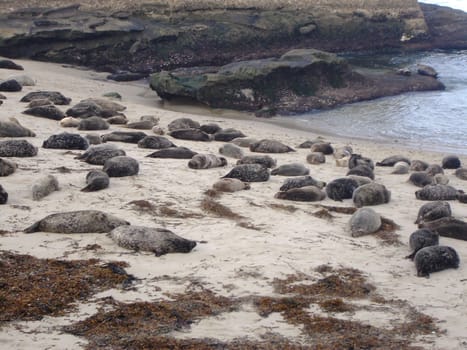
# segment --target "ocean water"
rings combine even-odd
[[[429,52],[396,56],[363,57],[365,63],[390,65],[395,67],[412,66],[418,63],[427,64],[435,68],[439,74],[439,78],[446,86],[446,91],[422,92],[410,93],[347,105],[328,111],[313,112],[292,117],[280,117],[275,121],[302,129],[351,138],[371,140],[378,142],[395,143],[415,149],[437,151],[467,155],[467,51],[449,52]],[[432,1],[428,0],[424,2],[459,8],[467,11],[467,0],[460,0]]]

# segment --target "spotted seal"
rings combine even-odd
[[[248,183],[235,178],[222,178],[213,184],[212,188],[217,191],[224,192],[234,192],[242,190],[247,190],[251,188],[250,184]]]
[[[195,154],[196,156],[197,152],[195,152],[185,147],[171,147],[173,148],[168,148],[159,150],[152,153],[146,156],[146,157],[155,158],[162,158],[183,159],[191,159]]]
[[[21,140],[11,139],[13,140],[0,141],[0,157],[32,157],[37,155],[38,148],[34,146],[26,140]]]
[[[9,120],[7,121],[1,121],[0,119],[0,137],[35,137],[36,135],[34,132],[27,128],[21,125],[17,119],[15,118],[9,118]]]
[[[444,217],[431,221],[419,223],[419,228],[426,228],[436,232],[441,236],[456,239],[467,241],[467,223],[463,221],[450,216],[451,217]]]
[[[424,187],[424,186],[433,184],[434,182],[433,176],[423,171],[418,171],[420,172],[413,172],[409,177],[408,182],[409,182],[418,187]]]
[[[74,158],[94,165],[104,165],[105,161],[111,158],[118,156],[124,156],[126,155],[125,151],[112,144],[101,144],[99,145],[91,146],[82,154]]]
[[[47,99],[57,105],[67,105],[71,102],[71,98],[68,98],[59,92],[55,91],[34,91],[36,92],[31,92],[21,98],[20,102],[30,102],[34,100],[41,99]]]
[[[237,165],[244,164],[259,164],[264,166],[268,168],[272,168],[276,166],[276,162],[273,158],[268,155],[248,155],[241,158],[241,159],[237,161]]]
[[[349,169],[346,175],[347,176],[352,175],[356,175],[371,178],[369,179],[374,180],[375,176],[373,171],[370,166],[364,164],[360,164],[356,166]]]
[[[452,247],[446,246],[438,246],[433,246],[425,247],[419,250],[415,255],[414,260],[417,272],[417,277],[429,277],[429,273],[441,271],[450,268],[458,269],[460,262],[459,256],[456,251]]]
[[[50,119],[54,120],[59,121],[65,117],[65,113],[58,108],[54,105],[40,105],[42,106],[37,106],[29,108],[22,112],[23,114]]]
[[[259,140],[255,138],[247,137],[240,137],[232,140],[231,143],[243,148],[249,148],[251,144],[253,144],[259,142]]]
[[[401,155],[395,155],[383,159],[382,161],[376,163],[376,166],[387,167],[391,167],[395,165],[396,163],[400,162],[404,162],[408,165],[410,166],[411,162],[408,158]]]
[[[270,174],[267,168],[259,164],[242,164],[236,166],[227,173],[223,178],[237,178],[244,182],[264,182],[269,180]]]
[[[86,150],[89,146],[88,141],[83,137],[78,134],[63,132],[63,133],[52,135],[46,140],[43,142],[42,147],[49,149],[59,149],[80,150]]]
[[[32,189],[32,196],[35,201],[39,200],[47,196],[53,192],[59,190],[59,184],[57,178],[54,176],[50,174],[46,176],[41,178],[33,184]]]
[[[306,186],[314,186],[319,188],[322,189],[326,186],[326,183],[322,181],[319,181],[315,179],[311,176],[307,175],[308,176],[305,176],[289,178],[285,180],[280,188],[280,191],[286,191],[293,188],[298,188]]]
[[[91,170],[86,176],[86,180],[85,180],[87,185],[83,188],[80,190],[83,192],[89,192],[98,191],[107,188],[109,185],[110,180],[109,179],[109,175],[105,172],[101,170]]]
[[[242,132],[236,129],[230,128],[226,128],[228,129],[222,129],[213,134],[214,141],[218,141],[229,142],[237,138],[246,137],[246,135]]]
[[[420,160],[412,160],[410,166],[409,170],[412,171],[424,171],[428,168],[429,164],[427,162]]]
[[[371,234],[377,232],[381,227],[382,223],[381,216],[377,213],[371,208],[359,208],[350,218],[348,226],[352,237],[359,237],[365,235]]]
[[[298,188],[293,188],[286,191],[282,191],[275,194],[274,198],[294,201],[302,201],[309,202],[320,201],[324,199],[327,195],[321,189],[315,186],[305,186]]]
[[[176,130],[183,129],[199,129],[201,125],[197,122],[189,118],[177,118],[168,124],[168,128],[169,132]]]
[[[137,160],[131,157],[125,156],[118,156],[107,159],[104,164],[103,171],[107,173],[111,177],[121,177],[137,175],[139,171],[139,164]]]
[[[134,122],[128,123],[123,127],[127,128],[134,129],[146,130],[150,130],[155,126],[158,124],[158,120],[150,119],[144,119]]]
[[[139,141],[138,140],[137,146],[140,148],[157,149],[161,149],[173,147],[176,147],[176,145],[166,138],[162,136],[152,135],[145,137]]]
[[[461,167],[461,162],[458,156],[454,155],[447,155],[449,156],[445,156],[442,160],[442,165],[441,165],[443,169],[456,169]]]
[[[243,156],[244,158],[244,153],[242,149],[240,147],[233,144],[228,143],[223,145],[219,148],[219,153],[227,157],[229,157],[237,159],[242,159]]]
[[[5,204],[7,203],[8,199],[8,194],[5,189],[4,189],[2,185],[0,185],[0,205]]]
[[[373,182],[359,187],[354,191],[352,198],[355,206],[359,208],[364,206],[368,206],[384,204],[389,202],[391,197],[391,192],[387,190],[384,185]]]
[[[201,125],[200,125],[199,129],[204,132],[208,134],[214,134],[222,129],[217,123],[209,123]]]
[[[109,232],[119,226],[130,224],[126,221],[101,211],[95,210],[82,210],[80,211],[74,211],[51,214],[36,222],[24,230],[25,233],[41,232],[62,233],[102,233]]]
[[[312,164],[321,164],[325,163],[326,159],[324,154],[320,152],[312,152],[307,155],[306,158],[307,163]]]
[[[413,252],[409,255],[404,258],[407,258],[413,260],[417,252],[422,248],[432,246],[439,245],[439,234],[428,229],[418,229],[411,234],[409,238],[409,245]]]
[[[359,186],[359,183],[354,179],[347,177],[335,179],[328,183],[325,190],[328,197],[333,200],[337,201],[341,201],[344,199],[351,199],[354,192]]]
[[[8,176],[14,173],[16,170],[18,166],[17,164],[9,160],[0,158],[0,177],[3,177]]]
[[[433,202],[429,202],[421,206],[419,209],[415,223],[415,224],[419,224],[424,222],[436,220],[443,217],[448,217],[452,215],[451,207],[449,203],[445,201],[435,201]]]
[[[353,153],[350,157],[348,166],[350,170],[351,169],[360,165],[364,165],[368,167],[372,170],[374,170],[374,164],[373,160],[367,157],[363,157],[362,155]]]
[[[188,167],[192,169],[207,169],[217,167],[221,167],[227,165],[227,160],[223,157],[219,157],[213,154],[203,154],[197,153],[199,154],[194,155],[188,163]]]
[[[168,253],[189,253],[196,246],[196,242],[181,237],[166,229],[160,228],[145,227],[143,226],[123,225],[118,227],[117,227],[110,232],[110,237],[121,247],[138,251],[146,251],[153,252],[157,257]]]
[[[437,201],[452,200],[456,200],[459,193],[460,192],[453,187],[448,185],[435,184],[437,185],[428,185],[417,191],[415,193],[416,198],[422,200]]]
[[[290,164],[285,164],[271,170],[271,175],[292,176],[299,176],[308,175],[310,171],[307,167],[300,163],[288,163]]]
[[[250,148],[249,146],[251,152],[266,153],[283,153],[294,152],[296,151],[292,148],[278,141],[269,139],[263,139],[259,141],[250,145]]]
[[[458,178],[462,180],[467,180],[467,168],[459,168],[455,170],[454,175]]]
[[[101,136],[102,142],[114,141],[128,143],[137,143],[142,139],[147,136],[144,132],[135,132],[115,131],[110,133],[102,135]]]
[[[87,118],[83,119],[79,122],[78,129],[79,130],[105,130],[109,129],[110,125],[109,124],[106,120],[101,117],[95,116],[94,116]]]

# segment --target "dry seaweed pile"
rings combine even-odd
[[[196,290],[189,288],[185,294],[167,295],[171,299],[154,302],[121,303],[109,298],[105,300],[106,304],[94,316],[64,328],[65,332],[84,337],[89,341],[88,348],[117,349],[282,349],[418,349],[410,345],[416,336],[427,334],[438,331],[432,318],[418,312],[405,302],[398,300],[385,300],[376,294],[375,287],[368,283],[364,275],[358,270],[345,268],[333,269],[328,266],[322,266],[316,270],[324,277],[318,279],[302,274],[291,275],[284,279],[275,279],[273,285],[277,296],[243,298],[239,299],[219,296],[206,289]],[[242,304],[252,302],[262,317],[266,317],[275,312],[280,313],[287,322],[300,328],[304,337],[301,342],[288,339],[274,333],[267,333],[257,340],[238,338],[228,342],[212,338],[180,339],[174,338],[170,332],[187,330],[192,323],[200,319],[238,310]],[[335,317],[339,313],[351,313],[361,309],[372,310],[372,306],[376,309],[389,308],[396,309],[405,316],[400,322],[394,321],[388,329],[373,326],[362,322]],[[314,314],[309,310],[312,304],[320,306],[322,312]],[[362,305],[350,303],[349,300],[363,300],[370,301]]]
[[[5,322],[20,320],[38,320],[47,315],[57,316],[71,310],[73,302],[85,300],[95,293],[127,283],[133,278],[124,271],[125,263],[115,262],[104,264],[97,259],[85,260],[75,260],[71,261],[51,259],[39,259],[29,255],[20,255],[9,252],[0,252],[0,325]]]

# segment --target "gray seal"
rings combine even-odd
[[[322,181],[319,181],[308,175],[306,176],[289,178],[285,180],[280,188],[280,191],[286,191],[293,188],[298,188],[306,186],[313,186],[317,187],[321,189],[325,187],[326,183]]]
[[[195,154],[196,156],[197,152],[195,152],[185,147],[171,147],[173,148],[168,148],[159,150],[152,153],[146,156],[146,157],[155,158],[162,158],[183,159],[191,159]]]
[[[416,198],[422,200],[436,201],[451,200],[456,200],[459,193],[460,192],[453,187],[448,185],[437,184],[435,185],[428,185],[417,191],[415,193]]]
[[[235,178],[222,178],[213,184],[212,188],[217,191],[222,192],[236,192],[242,190],[247,190],[251,188],[250,184]]]
[[[102,233],[109,232],[119,226],[130,224],[126,221],[118,218],[114,216],[98,210],[83,210],[79,211],[74,211],[51,214],[40,220],[24,230],[25,233],[41,232],[62,233]]]
[[[39,200],[47,196],[53,192],[59,190],[59,185],[58,181],[56,177],[52,175],[48,175],[40,179],[32,185],[32,196],[35,201]]]
[[[294,152],[296,151],[292,148],[278,141],[274,140],[266,139],[264,139],[250,145],[250,151],[252,152],[265,153],[283,153]]]
[[[3,177],[8,176],[14,173],[18,167],[17,164],[9,160],[0,158],[0,177]]]
[[[240,147],[230,143],[226,143],[228,144],[225,144],[219,148],[219,153],[227,157],[230,157],[236,159],[241,159],[244,157],[244,153],[242,149]]]
[[[401,161],[394,164],[394,170],[390,173],[393,174],[408,174],[410,166],[405,161]]]
[[[239,179],[244,182],[263,182],[268,181],[270,176],[269,172],[267,168],[259,164],[242,164],[236,166],[227,174],[222,178],[235,178]]]
[[[426,171],[426,173],[432,176],[434,176],[438,174],[444,174],[444,170],[443,169],[440,165],[436,164],[430,164],[425,171]]]
[[[431,246],[420,249],[415,255],[414,260],[417,272],[417,277],[429,277],[430,273],[441,271],[450,268],[458,269],[460,262],[459,256],[456,251],[452,247],[444,246]]]
[[[189,118],[179,118],[174,120],[168,124],[168,128],[169,132],[176,130],[183,129],[199,129],[201,125],[197,122]]]
[[[408,181],[414,185],[418,187],[425,187],[426,185],[430,185],[434,183],[434,181],[433,176],[423,171],[419,171],[421,172],[413,172],[409,177]]]
[[[251,144],[253,144],[259,142],[259,140],[255,138],[247,137],[240,137],[232,140],[231,143],[243,148],[249,148]]]
[[[459,168],[455,170],[454,175],[458,178],[462,180],[467,180],[467,168]]]
[[[21,102],[30,102],[34,100],[41,99],[47,99],[54,103],[56,105],[67,105],[71,102],[71,98],[68,98],[59,92],[53,91],[34,91],[36,92],[31,92],[24,96],[20,101]]]
[[[106,160],[104,164],[103,171],[107,173],[111,177],[121,177],[137,175],[139,171],[139,164],[137,160],[133,158],[126,156],[116,156],[118,157],[113,157]]]
[[[278,167],[272,170],[271,171],[271,175],[292,176],[299,176],[308,175],[310,171],[307,167],[300,163],[291,163],[289,164],[285,164]]]
[[[213,134],[214,141],[218,141],[229,142],[237,138],[246,137],[244,136],[247,136],[240,131],[232,128],[228,128],[226,129],[222,129]]]
[[[381,227],[382,223],[381,216],[377,213],[371,208],[359,208],[351,217],[349,221],[349,229],[352,237],[359,237],[365,235],[371,234],[377,232]]]
[[[312,152],[317,152],[321,153],[325,155],[330,155],[334,153],[334,149],[329,142],[316,142],[311,145],[310,150]]]
[[[360,186],[358,182],[354,179],[347,177],[335,179],[330,182],[326,185],[326,193],[329,198],[336,201],[341,201],[344,199],[348,199],[352,198],[354,191]]]
[[[411,164],[411,162],[408,158],[401,155],[395,155],[383,159],[381,162],[377,162],[376,165],[377,166],[387,167],[391,167],[395,165],[396,163],[400,162],[404,162],[409,165]]]
[[[102,142],[115,141],[119,142],[132,143],[137,143],[142,139],[147,136],[144,132],[133,132],[127,131],[129,132],[121,131],[115,131],[110,133],[102,135],[101,136]]]
[[[369,166],[364,164],[360,164],[348,170],[346,176],[355,175],[360,176],[367,177],[372,180],[374,180],[375,176],[373,170]]]
[[[448,217],[452,215],[451,207],[449,203],[444,201],[435,201],[433,202],[429,202],[421,206],[419,209],[415,223],[415,224],[419,224],[424,222],[431,221],[439,219],[443,217]]]
[[[50,119],[58,121],[62,120],[66,115],[64,115],[66,114],[54,105],[40,105],[42,106],[37,106],[30,108],[29,108],[22,112],[23,114]]]
[[[349,169],[351,169],[360,165],[364,165],[368,166],[371,170],[374,170],[374,164],[373,160],[367,157],[363,157],[362,155],[353,153],[350,157],[348,165]]]
[[[461,220],[455,218],[451,216],[452,217],[444,217],[432,221],[426,222],[419,224],[419,228],[427,228],[438,233],[441,236],[456,239],[467,241],[467,223]]]
[[[0,141],[0,157],[32,157],[37,155],[38,148],[34,146],[26,140],[21,140],[11,139],[13,140]]]
[[[321,164],[325,163],[326,159],[324,154],[320,152],[311,152],[313,153],[309,153],[306,158],[307,163],[312,164]]]
[[[138,251],[147,251],[152,252],[157,256],[161,256],[168,253],[189,253],[196,246],[196,242],[181,237],[166,229],[131,225],[129,226],[120,226],[114,229],[110,233],[110,237],[121,247]]]
[[[319,188],[315,186],[306,186],[298,188],[293,188],[286,191],[277,192],[274,197],[277,199],[289,200],[294,201],[299,201],[310,202],[319,201],[323,200],[326,196],[324,192]]]
[[[411,234],[409,238],[409,242],[410,248],[414,251],[409,255],[405,257],[412,260],[413,260],[417,252],[422,248],[432,246],[439,245],[439,234],[428,229],[418,229]]]
[[[443,169],[456,169],[461,167],[461,162],[458,156],[454,155],[447,155],[449,156],[445,156],[442,160],[442,165],[441,165]]]
[[[171,141],[164,137],[163,136],[151,135],[152,136],[147,136],[140,140],[137,144],[138,148],[157,149],[161,149],[173,147],[177,146],[171,142]]]
[[[213,154],[197,154],[192,157],[192,158],[188,163],[188,167],[192,169],[207,169],[211,168],[220,167],[227,165],[227,160],[223,157],[219,157]]]
[[[276,166],[276,162],[273,158],[268,155],[249,155],[243,157],[239,160],[237,161],[237,165],[244,164],[259,164],[264,166],[268,168],[272,168]]]
[[[212,136],[204,132],[199,129],[189,128],[191,129],[178,129],[170,132],[169,135],[177,139],[189,140],[194,141],[199,141],[206,142],[211,141],[212,137]]]
[[[108,122],[101,117],[95,116],[94,116],[87,118],[80,121],[78,126],[78,130],[105,130],[109,129],[110,125]]]
[[[109,177],[107,173],[101,170],[91,170],[86,176],[86,184],[88,185],[81,189],[82,192],[89,192],[98,191],[104,189],[108,187],[110,182]]]
[[[427,162],[420,160],[412,160],[410,166],[409,170],[412,171],[424,171],[428,168],[429,164]]]
[[[43,142],[42,147],[49,149],[58,149],[79,150],[86,150],[89,146],[88,141],[83,137],[78,134],[68,133],[64,132],[56,135],[51,135],[48,139]]]
[[[9,120],[7,121],[1,121],[0,119],[0,137],[35,137],[36,135],[34,132],[29,129],[22,126],[16,118],[9,118]]]
[[[5,204],[7,203],[8,199],[8,194],[5,189],[4,189],[2,185],[0,185],[0,205]]]
[[[202,131],[208,134],[214,134],[222,129],[217,123],[206,123],[208,124],[204,124],[199,127],[201,131]]]
[[[118,148],[112,144],[103,144],[99,145],[93,146],[89,148],[82,154],[74,158],[94,165],[104,165],[105,161],[111,158],[118,156],[125,156],[126,154],[124,150]]]
[[[354,203],[356,207],[359,207],[377,205],[388,203],[390,201],[391,193],[392,192],[388,191],[384,185],[373,182],[359,187],[354,191],[352,198]]]
[[[147,130],[151,130],[154,126],[158,124],[158,122],[153,120],[141,120],[139,121],[128,123],[123,127],[133,129]]]

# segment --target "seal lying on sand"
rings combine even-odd
[[[173,147],[176,147],[176,145],[166,138],[162,136],[149,135],[151,136],[147,136],[140,140],[137,144],[139,148],[157,149],[161,149]]]
[[[448,202],[444,201],[436,201],[430,202],[425,204],[420,207],[415,224],[419,224],[424,222],[431,221],[439,219],[443,217],[448,217],[452,215],[451,208]]]
[[[376,166],[385,166],[390,167],[394,166],[397,162],[404,162],[409,165],[411,164],[411,161],[407,158],[403,156],[399,155],[394,155],[396,156],[391,156],[384,159],[380,162],[378,162],[377,161]]]
[[[252,152],[265,153],[281,153],[294,152],[296,151],[292,148],[278,141],[274,140],[266,139],[264,139],[250,145],[250,151]]]
[[[414,172],[409,176],[409,180],[407,181],[418,187],[424,187],[424,186],[433,184],[434,182],[433,176],[423,171],[418,171],[420,172]]]
[[[368,166],[371,170],[374,170],[374,164],[373,160],[367,157],[363,157],[362,155],[358,154],[352,154],[350,157],[348,166],[350,170],[351,169],[358,166],[359,165],[364,165]]]
[[[428,168],[429,164],[427,162],[420,160],[412,160],[410,166],[409,170],[412,171],[424,171]]]
[[[16,163],[9,161],[10,160],[0,158],[0,177],[8,176],[14,173],[18,167]]]
[[[308,175],[310,171],[307,167],[300,163],[291,163],[289,164],[285,164],[278,167],[272,170],[271,171],[271,175],[292,176],[299,176]]]
[[[192,129],[178,129],[170,132],[169,135],[177,139],[189,140],[194,141],[202,141],[204,142],[211,141],[212,137],[212,136],[198,129],[190,128]]]
[[[94,165],[104,165],[105,161],[111,158],[118,156],[124,156],[126,155],[125,151],[112,144],[103,144],[99,145],[93,146],[89,148],[82,154],[74,158]]]
[[[377,213],[371,208],[360,208],[353,214],[349,221],[349,227],[352,237],[358,237],[374,233],[380,229],[382,224],[381,216]]]
[[[323,153],[319,152],[312,152],[307,155],[306,158],[307,163],[312,164],[321,164],[325,163],[326,159]]]
[[[325,155],[330,155],[334,153],[334,149],[329,142],[315,142],[317,143],[313,143],[310,147],[310,151],[313,152],[317,152],[321,153]]]
[[[80,190],[83,192],[91,192],[96,191],[107,188],[109,185],[109,177],[107,173],[101,170],[92,170],[87,174],[86,178],[86,182],[87,186]]]
[[[447,155],[449,156],[445,156],[442,160],[442,168],[445,169],[456,169],[461,167],[461,162],[458,156],[454,155]]]
[[[250,184],[248,183],[235,178],[222,178],[213,184],[213,189],[217,191],[224,192],[234,192],[242,190],[247,190],[251,188]]]
[[[170,148],[162,149],[152,153],[146,156],[146,157],[155,158],[162,158],[183,159],[191,159],[194,155],[198,154],[197,153],[185,147],[172,147]]]
[[[168,253],[188,253],[196,246],[196,242],[181,237],[168,230],[160,228],[155,228],[140,226],[120,226],[114,229],[110,233],[110,237],[121,247],[129,249],[153,252],[157,257]]]
[[[38,149],[26,140],[21,140],[11,139],[13,140],[0,141],[0,157],[32,157],[37,155]]]
[[[349,170],[346,175],[348,176],[351,175],[355,175],[367,177],[371,179],[372,180],[374,180],[375,176],[373,170],[369,166],[364,164],[360,164],[350,169]]]
[[[219,148],[219,153],[227,157],[229,157],[237,159],[242,159],[244,156],[243,150],[240,147],[233,144],[227,143],[229,144],[225,144]]]
[[[227,174],[222,178],[237,178],[245,182],[263,182],[268,181],[270,176],[269,172],[267,168],[259,164],[242,164],[236,166]]]
[[[418,277],[429,277],[429,273],[441,271],[445,269],[451,268],[458,269],[460,261],[459,257],[457,253],[453,248],[446,246],[431,246],[420,249],[415,255],[414,260],[416,267]]]
[[[419,228],[426,228],[436,232],[441,236],[456,239],[467,241],[467,223],[461,220],[457,219],[453,217],[444,217],[439,219],[419,224]]]
[[[467,180],[467,168],[458,168],[454,173],[454,175],[458,178],[462,180]]]
[[[110,126],[108,122],[101,117],[93,116],[88,118],[80,120],[78,127],[78,130],[105,130],[109,129]]]
[[[290,200],[295,201],[302,201],[309,202],[320,201],[324,199],[327,195],[321,189],[315,186],[305,186],[298,188],[293,188],[286,191],[276,193],[274,197],[278,199]]]
[[[214,141],[218,141],[229,142],[237,138],[245,137],[247,136],[240,131],[232,128],[228,128],[226,129],[222,129],[213,134]]]
[[[58,181],[56,177],[52,175],[48,175],[36,181],[32,187],[32,194],[33,200],[39,200],[45,197],[55,191],[59,191],[59,186]]]
[[[188,163],[188,167],[192,169],[207,169],[217,167],[221,167],[227,165],[227,160],[223,157],[219,157],[213,154],[197,154],[192,157],[192,158]]]
[[[393,174],[408,174],[410,165],[405,162],[406,161],[402,161],[394,164],[394,170],[390,173]]]
[[[189,118],[177,118],[168,124],[168,129],[170,132],[175,130],[184,129],[189,129],[193,128],[194,129],[199,129],[201,125],[197,122]]]
[[[441,200],[456,200],[459,193],[460,192],[453,187],[448,185],[442,185],[439,184],[435,185],[428,185],[417,191],[415,193],[416,198],[422,200],[436,201]]]
[[[36,135],[34,132],[29,129],[22,126],[16,118],[9,118],[9,120],[7,121],[1,121],[0,119],[0,137],[35,137]]]
[[[75,211],[58,213],[49,215],[42,219],[36,222],[32,225],[24,230],[25,233],[41,232],[64,233],[102,233],[109,232],[118,226],[129,225],[129,222],[118,218],[114,216],[101,211],[93,210],[84,210],[80,211]]]
[[[414,251],[409,255],[405,257],[412,260],[413,260],[417,252],[422,248],[432,246],[439,245],[439,234],[428,229],[419,229],[414,232],[410,235],[409,242],[410,248]]]
[[[280,188],[280,191],[286,191],[293,188],[298,188],[306,186],[315,186],[321,189],[325,187],[326,183],[322,181],[319,181],[308,175],[306,176],[289,178],[285,180]]]
[[[50,149],[59,149],[80,150],[86,150],[89,146],[88,141],[83,137],[78,134],[75,134],[64,132],[63,133],[52,135],[49,138],[43,142],[42,147]]]
[[[137,175],[139,171],[139,164],[137,160],[133,158],[126,156],[118,156],[106,160],[104,164],[103,171],[107,173],[111,177],[120,177]]]
[[[3,188],[1,184],[0,187],[0,204],[6,204],[8,200],[8,194],[4,188]]]
[[[68,98],[59,92],[53,91],[34,91],[36,92],[31,92],[24,96],[20,101],[21,102],[30,102],[34,100],[41,99],[47,99],[54,103],[56,105],[67,105],[71,102],[71,98]]]
[[[384,185],[373,182],[359,187],[354,191],[352,198],[355,205],[357,207],[376,205],[387,203],[390,201],[391,193],[392,192],[388,191]]]
[[[115,141],[119,142],[132,143],[137,143],[142,139],[147,136],[144,132],[129,132],[119,131],[115,131],[110,133],[102,135],[101,136],[102,142]]]
[[[344,199],[351,199],[354,192],[359,186],[359,183],[354,179],[349,178],[345,177],[346,178],[340,178],[333,180],[326,185],[326,193],[329,198],[336,201],[341,201]]]
[[[264,166],[268,168],[272,168],[276,166],[276,162],[273,158],[268,155],[249,155],[241,158],[241,159],[237,161],[237,165],[246,164],[259,164]]]

